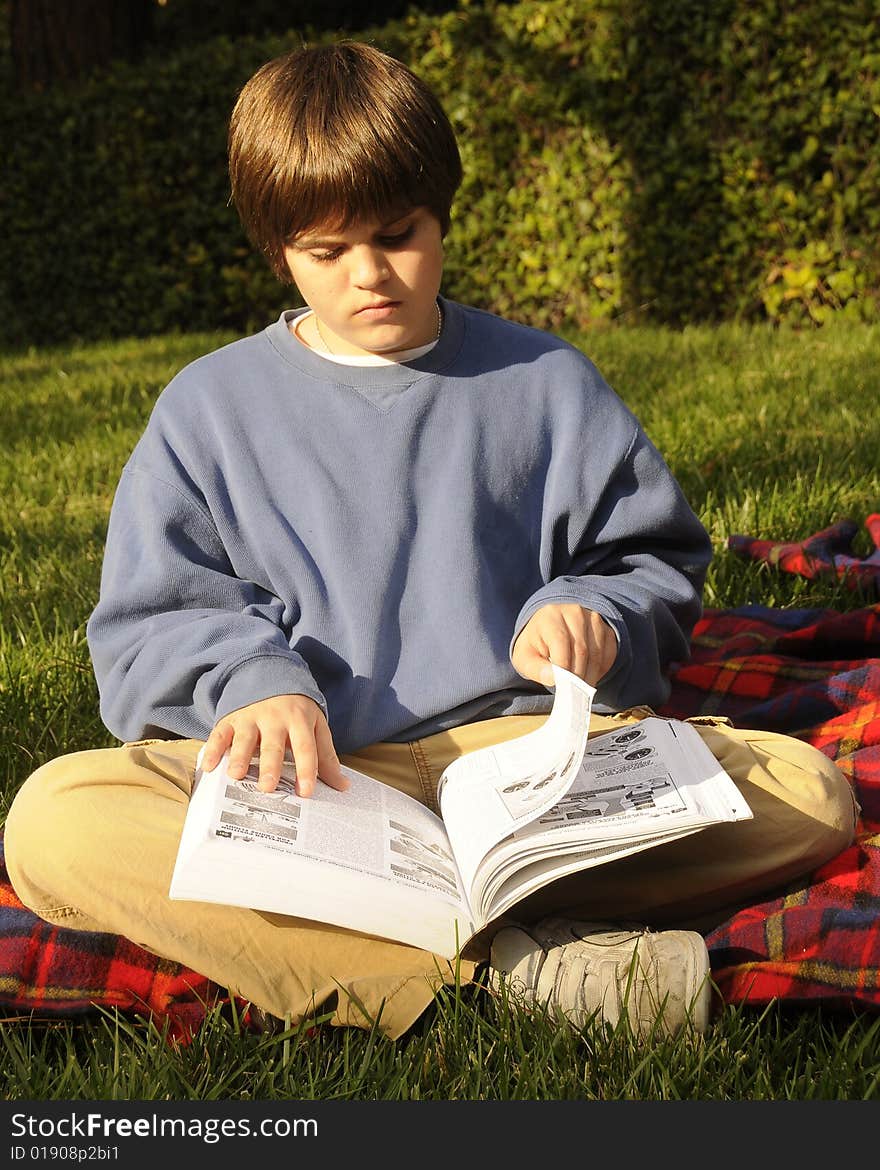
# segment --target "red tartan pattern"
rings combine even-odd
[[[774,896],[736,914],[707,936],[713,977],[727,1003],[765,1004],[775,999],[802,1005],[820,1002],[829,1007],[880,1008],[880,604],[849,613],[821,610],[777,610],[756,606],[733,610],[707,610],[693,632],[691,660],[673,673],[671,696],[660,713],[683,718],[701,714],[725,715],[740,727],[781,731],[810,743],[834,760],[851,781],[862,810],[854,844],[829,863]]]
[[[831,576],[839,578],[848,589],[880,590],[880,513],[873,513],[866,518],[865,525],[875,551],[864,559],[853,555],[853,543],[859,528],[851,519],[841,520],[799,542],[776,542],[743,535],[733,535],[728,538],[728,548],[744,557],[762,562],[809,579]]]
[[[6,1017],[24,1015],[39,1018],[74,1018],[103,1008],[152,1019],[157,1027],[167,1026],[169,1038],[186,1043],[202,1022],[209,1007],[226,998],[223,990],[201,975],[169,960],[162,959],[118,935],[52,926],[24,908],[9,882],[0,834],[0,1014]]]

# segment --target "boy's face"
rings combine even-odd
[[[319,227],[305,231],[283,250],[288,268],[304,300],[314,312],[320,331],[316,341],[337,354],[390,354],[434,341],[438,330],[437,298],[442,274],[443,253],[441,228],[435,216],[422,206],[388,221],[359,222],[344,230]]]

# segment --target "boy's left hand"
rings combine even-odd
[[[553,686],[552,663],[567,670],[595,686],[611,667],[617,657],[618,643],[613,629],[599,614],[575,603],[543,605],[525,625],[515,641],[511,657],[512,665],[522,677],[546,686]]]

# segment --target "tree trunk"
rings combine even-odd
[[[19,89],[40,90],[81,80],[94,70],[117,58],[136,60],[151,32],[155,0],[10,0],[10,39],[15,78]]]

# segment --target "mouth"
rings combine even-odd
[[[365,306],[356,312],[356,316],[362,319],[375,320],[381,320],[393,314],[400,306],[401,302],[395,301],[385,301]]]

